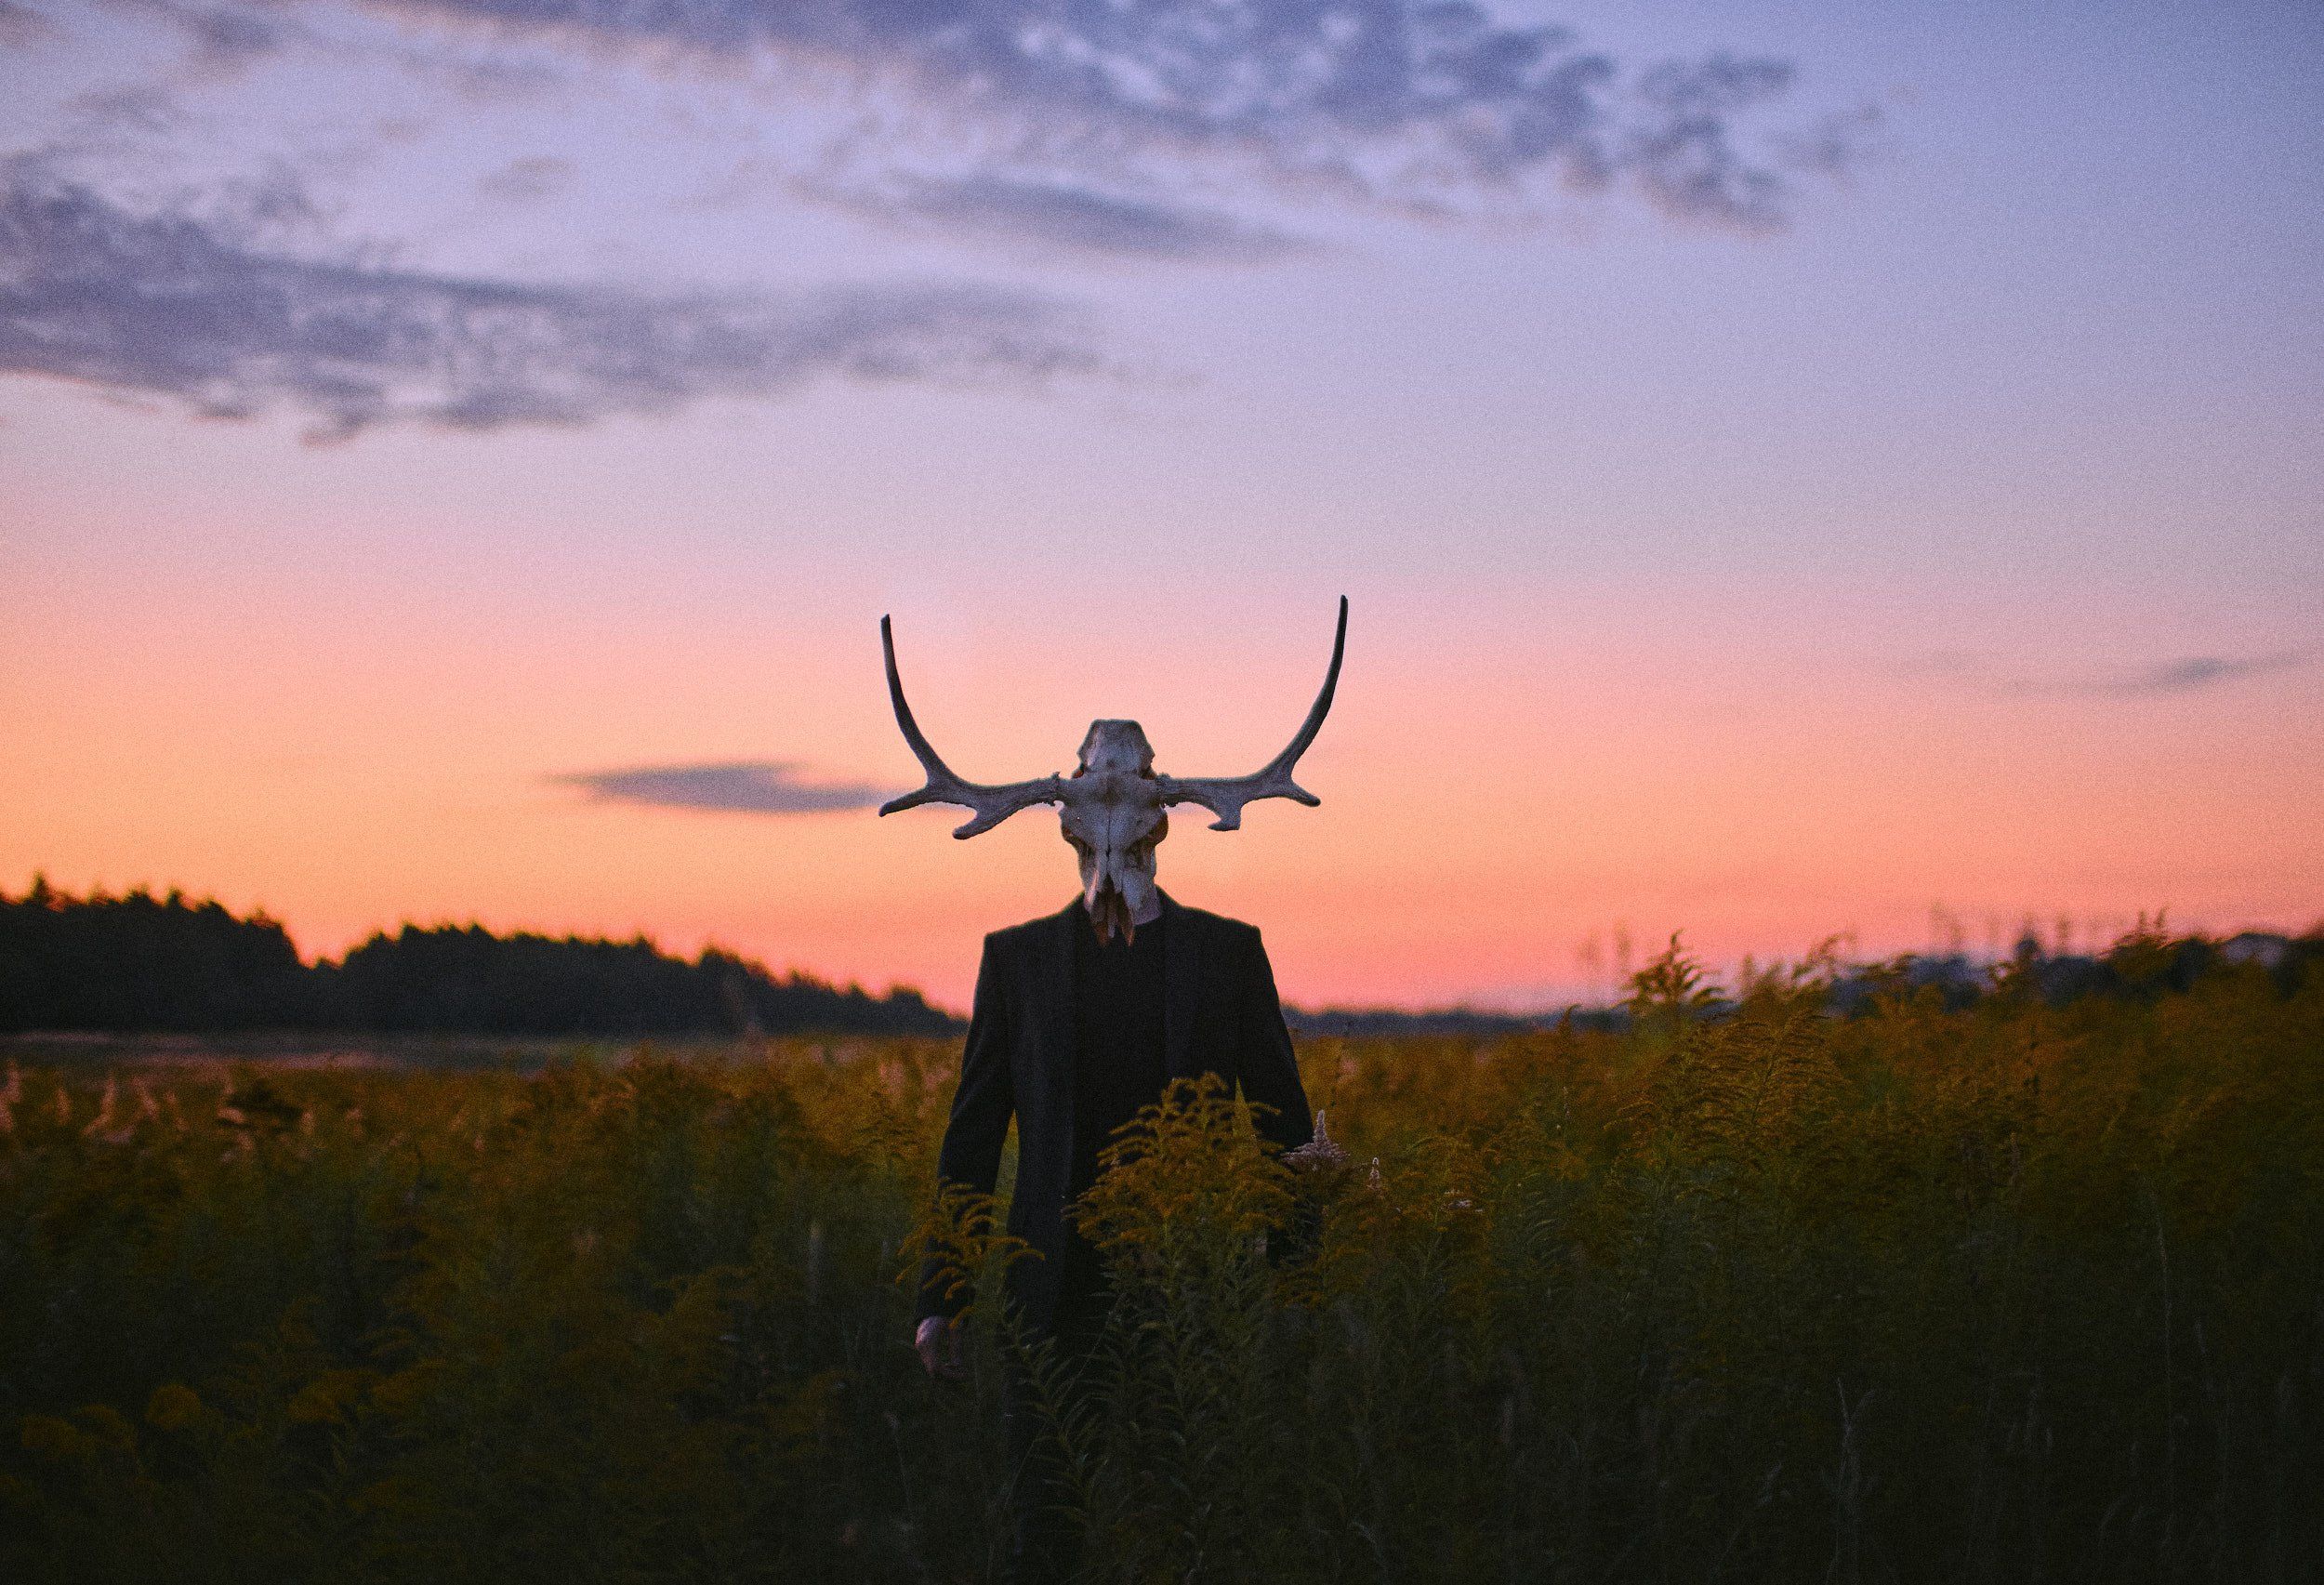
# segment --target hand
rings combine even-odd
[[[1285,1154],[1281,1158],[1285,1165],[1296,1170],[1307,1170],[1344,1165],[1348,1159],[1346,1153],[1327,1133],[1325,1112],[1319,1110],[1314,1117],[1313,1137],[1309,1143]]]
[[[928,1375],[932,1379],[959,1380],[966,1376],[963,1333],[958,1323],[943,1316],[929,1316],[918,1323],[915,1338],[915,1348]]]

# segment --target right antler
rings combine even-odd
[[[1212,830],[1239,829],[1242,810],[1248,802],[1269,798],[1284,798],[1312,807],[1321,801],[1292,780],[1297,762],[1316,736],[1333,701],[1344,651],[1348,604],[1345,595],[1340,598],[1334,646],[1326,679],[1304,723],[1287,747],[1257,773],[1235,778],[1195,778],[1158,777],[1165,804],[1195,802],[1217,815]]]
[[[898,725],[927,775],[925,786],[888,801],[878,812],[882,815],[932,802],[947,802],[974,811],[974,817],[953,831],[955,839],[965,839],[991,829],[1013,813],[1029,807],[1064,801],[1063,777],[1054,774],[1039,780],[998,785],[974,784],[957,775],[944,762],[918,725],[904,694],[894,653],[889,616],[883,615],[880,625],[888,683]]]

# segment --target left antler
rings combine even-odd
[[[945,765],[915,720],[904,693],[897,666],[889,618],[883,614],[880,625],[889,689],[899,727],[923,768],[928,781],[923,787],[892,799],[879,807],[880,816],[931,802],[948,802],[974,811],[974,817],[952,832],[956,839],[967,839],[989,829],[1022,809],[1064,800],[1063,778],[1054,774],[1039,780],[998,785],[975,784],[959,777]]]
[[[1344,594],[1340,601],[1337,633],[1327,675],[1302,727],[1286,748],[1256,774],[1235,778],[1192,778],[1158,777],[1163,803],[1196,802],[1218,816],[1210,828],[1217,830],[1238,829],[1244,804],[1261,799],[1281,797],[1313,807],[1321,801],[1291,779],[1296,763],[1316,736],[1331,706],[1341,664],[1349,604]]]

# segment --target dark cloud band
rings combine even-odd
[[[965,123],[997,150],[1060,162],[1150,152],[1207,155],[1309,185],[1320,182],[1391,202],[1489,201],[1538,178],[1566,192],[1626,182],[1665,213],[1758,231],[1781,223],[1786,159],[1745,154],[1737,125],[1790,84],[1788,62],[1720,54],[1630,72],[1606,55],[1580,50],[1564,28],[1508,25],[1464,0],[1144,0],[1130,6],[1068,0],[372,0],[403,19],[490,24],[510,33],[725,59],[764,59],[882,83],[948,112],[947,139]],[[1837,159],[1828,130],[1817,160],[1826,168]]]
[[[2248,657],[2193,656],[2152,666],[2125,676],[2085,684],[2081,692],[2119,696],[2145,696],[2190,693],[2297,667],[2302,657],[2290,652]]]
[[[22,164],[0,169],[0,373],[36,375],[170,400],[205,416],[244,416],[280,407],[307,416],[320,438],[341,438],[386,422],[482,430],[517,424],[578,424],[611,415],[663,413],[705,397],[773,397],[819,376],[865,381],[1017,382],[1098,370],[1100,360],[1066,307],[1037,293],[945,285],[829,288],[789,296],[655,297],[608,287],[506,283],[295,258],[255,244],[253,228],[176,214],[139,214]]]
[[[841,812],[875,807],[894,791],[866,785],[821,783],[802,780],[799,764],[775,761],[732,762],[568,773],[549,777],[551,783],[584,789],[593,800],[679,809],[773,814],[799,814]]]
[[[895,225],[922,227],[1043,251],[1179,263],[1262,263],[1311,248],[1294,236],[1214,211],[1122,196],[1084,186],[1052,181],[1023,181],[983,175],[955,179],[901,176],[879,187],[805,189],[805,194],[866,218]]]
[[[1982,655],[1955,651],[1922,657],[1900,668],[1901,676],[1931,679],[1994,694],[2010,696],[2046,695],[2111,698],[2142,698],[2192,693],[2232,684],[2251,678],[2290,670],[2304,665],[2307,657],[2291,651],[2247,656],[2190,656],[2093,677],[2041,677],[2002,668]]]
[[[55,31],[53,26],[42,13],[15,0],[0,0],[0,44],[18,48],[29,47],[52,36]]]

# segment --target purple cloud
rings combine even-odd
[[[1101,368],[1074,315],[1057,300],[1033,292],[959,285],[832,286],[788,295],[656,296],[610,286],[531,284],[300,258],[258,244],[261,225],[124,209],[86,186],[55,180],[21,161],[0,168],[0,372],[71,380],[112,392],[163,398],[205,416],[244,417],[280,408],[310,418],[315,439],[341,439],[383,423],[481,430],[517,425],[581,424],[612,415],[665,413],[706,397],[772,398],[820,377],[865,382],[1022,383]]]
[[[827,783],[803,779],[799,764],[784,761],[738,761],[558,774],[548,778],[553,784],[582,788],[595,801],[628,803],[654,807],[769,814],[821,813],[877,807],[895,791],[865,784]]]
[[[1067,0],[372,0],[397,17],[456,26],[485,21],[513,35],[619,45],[726,62],[759,60],[882,85],[948,112],[945,138],[981,138],[997,159],[1096,167],[1148,154],[1204,157],[1311,188],[1321,184],[1381,202],[1435,207],[1506,200],[1526,188],[1594,191],[1625,184],[1666,215],[1761,231],[1781,224],[1790,169],[1830,169],[1847,158],[1834,122],[1822,125],[1808,165],[1785,152],[1747,153],[1744,125],[1791,84],[1789,62],[1720,53],[1630,69],[1605,54],[1583,50],[1563,27],[1506,24],[1467,0],[1285,0],[1273,4],[1220,5],[1214,0],[1143,0],[1134,5],[1089,5]]]

